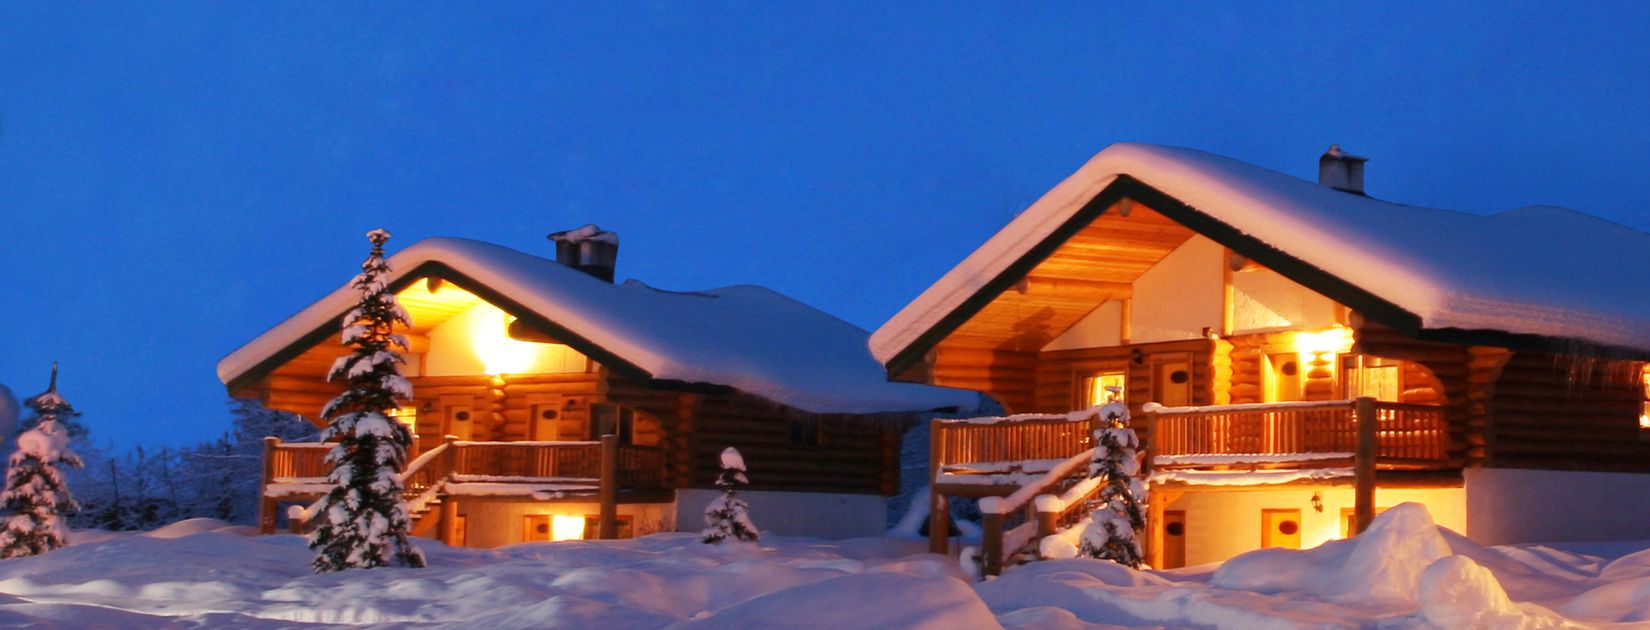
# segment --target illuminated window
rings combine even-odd
[[[417,408],[410,405],[391,410],[389,416],[395,419],[408,429],[409,432],[416,434],[417,415]]]
[[[1126,400],[1126,374],[1122,371],[1112,371],[1099,373],[1082,379],[1079,404],[1080,408],[1084,408],[1107,404],[1115,395],[1118,400]]]
[[[1642,370],[1641,377],[1641,414],[1639,418],[1639,426],[1641,431],[1641,435],[1650,436],[1650,364],[1646,364]]]
[[[1369,397],[1388,402],[1402,402],[1403,384],[1403,368],[1399,361],[1390,359],[1356,355],[1343,357],[1341,363],[1347,398]]]
[[[604,435],[612,434],[618,436],[618,441],[622,444],[633,444],[634,411],[629,408],[609,403],[598,403],[590,405],[592,416],[591,427],[592,431],[591,440],[598,440]]]
[[[586,517],[573,515],[528,514],[524,518],[523,542],[577,540],[592,536],[586,536]]]

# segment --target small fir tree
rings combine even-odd
[[[424,567],[424,555],[410,543],[410,526],[399,471],[404,467],[412,436],[406,427],[388,415],[413,395],[410,383],[400,374],[401,357],[393,348],[408,349],[405,337],[393,333],[394,324],[411,325],[409,316],[386,286],[389,267],[383,256],[383,245],[391,235],[380,228],[366,234],[373,247],[353,285],[363,294],[359,306],[343,317],[342,343],[354,345],[354,352],[335,361],[328,379],[347,378],[348,389],[323,407],[322,416],[330,422],[321,437],[339,441],[326,458],[333,466],[328,480],[334,486],[322,503],[317,524],[309,544],[318,554],[313,566],[317,573],[385,566]]]
[[[757,541],[759,537],[757,529],[749,517],[747,504],[736,496],[735,485],[748,484],[745,465],[739,452],[734,447],[728,447],[721,454],[721,469],[715,485],[722,490],[722,495],[711,502],[705,509],[705,521],[707,526],[702,532],[703,543],[718,544],[730,538],[750,542]]]
[[[68,447],[69,433],[59,422],[59,417],[78,415],[56,389],[57,367],[54,363],[50,385],[47,391],[27,401],[35,416],[32,427],[17,437],[17,451],[9,457],[5,490],[0,493],[0,501],[8,515],[0,532],[0,557],[11,558],[37,555],[65,546],[68,541],[68,530],[64,514],[77,508],[59,465],[78,467],[82,465],[80,458]]]
[[[1095,431],[1096,452],[1090,475],[1103,476],[1105,484],[1100,494],[1097,508],[1091,513],[1090,522],[1081,537],[1080,553],[1091,557],[1111,560],[1136,569],[1142,564],[1143,556],[1136,532],[1144,528],[1145,522],[1143,515],[1147,492],[1145,485],[1138,477],[1140,463],[1136,454],[1139,447],[1138,437],[1130,425],[1130,416],[1127,406],[1116,398],[1114,389],[1111,401],[1099,408],[1100,425]]]

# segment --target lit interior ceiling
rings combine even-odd
[[[1036,352],[1106,300],[1129,298],[1134,280],[1194,235],[1191,230],[1145,206],[1125,199],[1107,210],[1034,267],[1020,284],[1004,291],[944,339],[939,347]]]

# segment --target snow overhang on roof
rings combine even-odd
[[[454,282],[516,316],[556,328],[560,339],[631,378],[723,386],[754,394],[791,407],[817,413],[882,413],[976,408],[980,400],[976,392],[886,381],[881,365],[868,354],[866,331],[773,291],[757,286],[737,286],[687,293],[658,290],[634,281],[617,286],[539,257],[497,245],[457,238],[431,238],[413,244],[390,258],[392,288],[432,273]],[[264,333],[220,361],[217,374],[226,385],[261,374],[298,352],[337,332],[339,319],[357,302],[358,293],[346,284]]]
[[[1393,320],[1412,320],[1414,332],[1476,332],[1486,339],[1532,336],[1583,351],[1643,356],[1650,352],[1650,283],[1643,271],[1650,268],[1650,235],[1574,211],[1547,207],[1526,208],[1488,216],[1396,204],[1340,191],[1232,159],[1190,149],[1123,142],[1109,146],[1034,203],[876,331],[871,338],[872,353],[885,364],[927,348],[913,348],[979,293],[1000,287],[1004,275],[1099,196],[1116,191],[1159,193],[1206,224],[1189,226],[1218,241],[1245,241],[1270,249],[1377,305]],[[1221,239],[1207,233],[1210,225],[1225,233]]]

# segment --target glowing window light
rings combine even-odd
[[[582,540],[585,532],[586,520],[584,516],[564,515],[551,515],[551,541]]]

